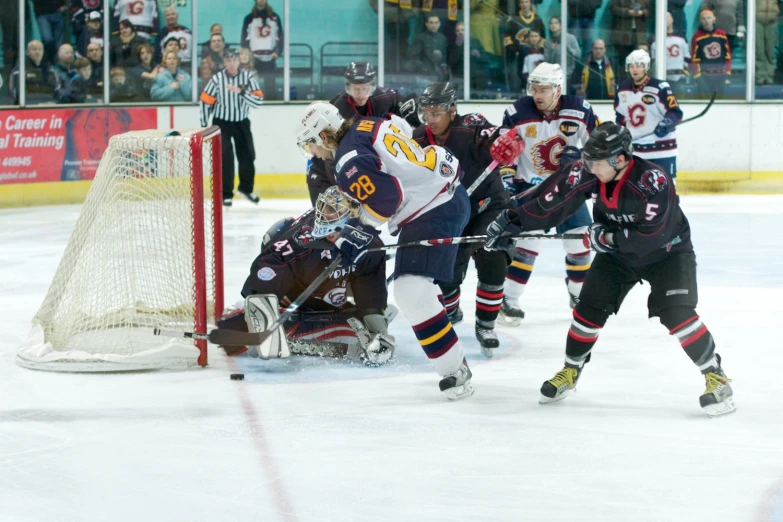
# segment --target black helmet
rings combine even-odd
[[[455,90],[451,83],[447,82],[437,82],[427,86],[420,97],[418,99],[419,107],[436,106],[450,106],[456,104],[456,99],[457,95]]]
[[[589,162],[605,159],[608,159],[610,164],[614,167],[617,167],[613,159],[617,154],[624,153],[629,159],[633,153],[632,138],[629,130],[625,127],[609,121],[602,123],[593,130],[582,151],[583,158]]]
[[[365,61],[359,62],[354,61],[349,64],[344,74],[346,80],[346,84],[361,84],[374,83],[376,78],[376,72],[374,68],[370,63]]]

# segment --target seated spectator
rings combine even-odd
[[[426,22],[426,30],[416,35],[409,50],[405,65],[406,70],[424,75],[433,75],[437,77],[437,81],[445,81],[449,79],[449,74],[447,62],[448,44],[446,37],[438,31],[441,23],[438,17],[430,14]]]
[[[123,21],[129,21],[135,29],[135,32],[143,39],[148,42],[157,36],[159,24],[158,13],[158,6],[156,0],[117,0],[115,6],[114,17],[120,28]]]
[[[134,25],[129,20],[124,20],[120,22],[119,35],[112,36],[110,47],[110,67],[134,68],[138,64],[137,48],[142,44],[147,43],[145,39],[140,36],[136,33]]]
[[[204,88],[209,81],[212,77],[217,71],[217,69],[213,61],[208,57],[201,59],[199,66],[199,77],[198,79],[199,91],[203,91]]]
[[[92,42],[88,44],[86,49],[87,53],[86,58],[91,61],[92,71],[92,83],[96,86],[102,89],[104,76],[103,61],[103,46]]]
[[[92,11],[87,15],[85,25],[77,41],[76,48],[80,57],[87,57],[87,46],[91,43],[95,43],[103,47],[102,15],[101,15],[100,11]]]
[[[223,29],[221,24],[215,23],[210,28],[210,38],[202,44],[201,56],[207,55],[210,50],[211,37],[216,34],[223,35]]]
[[[275,86],[276,78],[279,74],[276,65],[277,58],[282,54],[284,45],[282,20],[269,4],[267,0],[255,0],[255,4],[251,12],[244,18],[241,35],[241,46],[250,49],[254,56],[254,66],[259,78],[263,78],[264,83],[263,88],[265,100],[274,100],[277,96]]]
[[[151,89],[151,97],[153,101],[180,102],[191,101],[191,96],[192,83],[190,76],[183,70],[179,67],[181,62],[178,53],[173,51],[168,51],[164,53],[162,65],[165,67],[159,72]]]
[[[504,36],[505,60],[507,70],[514,71],[509,74],[512,90],[516,92],[520,91],[525,82],[520,83],[523,74],[524,62],[527,51],[526,47],[528,35],[531,30],[535,30],[539,36],[540,43],[543,43],[543,37],[545,33],[543,21],[534,11],[531,0],[519,0],[519,9],[516,15],[508,17]]]
[[[610,0],[611,14],[611,41],[614,53],[614,63],[624,64],[626,57],[642,43],[647,41],[646,33],[647,19],[649,15],[649,0]],[[621,75],[625,76],[625,71],[623,67]]]
[[[70,0],[70,6],[69,10],[71,18],[71,31],[78,42],[89,18],[91,12],[98,12],[102,16],[102,10],[103,2],[92,0]]]
[[[92,78],[92,65],[88,58],[77,58],[74,63],[74,70],[78,73],[78,77],[75,79],[76,89],[82,89],[85,93],[84,102],[93,103],[103,101],[97,97],[102,94],[102,89],[97,89]]]
[[[181,56],[181,48],[179,39],[173,36],[171,36],[161,43],[162,51],[160,55],[161,62],[164,54],[170,51],[175,52],[180,56],[180,60],[184,61]]]
[[[476,90],[485,90],[488,84],[488,77],[487,68],[490,60],[487,54],[483,50],[479,41],[475,39],[471,39],[470,44],[470,67],[471,89]],[[448,51],[448,57],[449,71],[455,82],[461,82],[464,76],[464,60],[465,28],[463,22],[457,22],[455,29],[455,41]]]
[[[86,94],[86,87],[83,79],[74,68],[74,52],[73,47],[69,44],[63,44],[58,51],[58,61],[53,68],[56,80],[54,93],[54,97],[57,103],[80,103],[84,101]]]
[[[584,65],[581,72],[581,82],[578,95],[587,99],[594,100],[605,100],[614,99],[616,87],[616,81],[614,72],[611,63],[606,55],[606,46],[604,40],[598,39],[593,42],[590,54],[586,57]]]
[[[149,44],[143,44],[137,49],[139,64],[132,69],[131,73],[133,90],[136,94],[139,101],[144,101],[151,100],[151,90],[159,72],[164,68],[160,65],[155,66],[153,63],[154,53],[154,48]]]
[[[240,69],[251,69],[255,72],[254,63],[254,57],[252,52],[247,48],[241,48],[239,51]]]
[[[223,62],[226,46],[224,38],[221,34],[215,34],[210,37],[209,51],[203,56],[209,58],[214,64],[217,70],[222,70],[224,67]]]
[[[127,79],[125,68],[119,67],[112,67],[110,70],[110,102],[114,103],[136,101],[136,97]]]
[[[27,45],[27,54],[25,60],[25,76],[27,101],[40,95],[45,95],[46,99],[49,100],[54,90],[56,83],[55,75],[52,69],[51,63],[44,58],[44,48],[42,43],[38,40],[31,40]],[[20,84],[19,77],[19,65],[17,64],[14,68],[11,74],[9,83],[10,93],[14,104],[20,104],[19,89]]]
[[[544,61],[548,63],[560,64],[560,60],[561,52],[560,48],[562,35],[562,25],[559,17],[554,16],[550,18],[549,24],[550,38],[544,42]],[[567,68],[565,78],[571,78],[575,67],[575,60],[581,58],[581,50],[575,36],[568,33],[566,38]]]
[[[193,38],[191,30],[184,26],[178,24],[178,10],[172,5],[164,10],[164,17],[166,21],[166,25],[158,32],[158,42],[160,42],[161,46],[158,56],[162,58],[162,54],[168,49],[165,49],[166,43],[169,38],[177,38],[180,47],[179,54],[183,68],[187,68],[192,61],[192,52]]]
[[[517,92],[525,90],[527,85],[527,79],[529,75],[539,64],[544,62],[544,41],[537,29],[530,29],[527,35],[525,46],[523,48],[523,53],[521,62],[522,66],[519,70],[519,77],[521,84],[521,88]]]

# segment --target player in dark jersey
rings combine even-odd
[[[492,161],[489,150],[492,143],[498,136],[498,128],[489,123],[481,114],[457,114],[456,91],[449,82],[430,84],[418,99],[419,117],[426,125],[414,130],[413,137],[421,146],[439,145],[449,149],[455,154],[464,173],[461,183],[466,188],[470,187]],[[463,314],[459,306],[460,296],[460,286],[465,277],[472,255],[479,275],[476,293],[476,317],[475,332],[485,356],[492,357],[492,351],[500,345],[494,329],[503,298],[503,288],[510,257],[508,252],[483,250],[477,244],[465,244],[459,246],[453,280],[439,282],[445,301],[446,309],[453,325],[461,322]],[[470,220],[463,231],[463,235],[484,235],[488,226],[507,205],[509,196],[499,175],[495,171],[470,194],[471,211]]]
[[[534,230],[556,226],[578,209],[589,198],[594,198],[593,220],[585,238],[597,253],[589,270],[576,307],[567,340],[564,368],[542,386],[540,403],[547,403],[562,399],[574,388],[602,328],[611,314],[616,313],[628,292],[639,282],[647,281],[651,288],[648,304],[649,316],[658,318],[680,344],[705,377],[706,389],[700,398],[701,407],[711,416],[729,413],[735,409],[730,381],[721,368],[721,358],[715,351],[714,339],[695,311],[698,299],[695,256],[688,221],[679,205],[679,199],[670,175],[659,166],[632,154],[632,138],[628,129],[607,121],[593,131],[583,151],[583,159],[563,167],[559,173],[543,181],[533,194],[537,197],[517,209],[504,211],[489,228],[486,248],[502,248],[511,241],[500,236],[504,232],[517,234],[524,230]]]
[[[395,114],[405,119],[414,128],[420,125],[416,107],[416,96],[412,94],[404,97],[395,90],[376,86],[376,69],[368,62],[351,62],[348,66],[345,73],[345,91],[333,98],[330,103],[338,108],[342,117],[347,120],[361,116],[372,116],[379,117],[389,114]],[[318,158],[314,158],[308,163],[307,182],[311,200],[314,205],[318,195],[328,187],[336,184],[333,162],[326,161]]]
[[[386,362],[393,352],[394,338],[387,333],[387,325],[396,313],[396,309],[387,305],[387,292],[384,252],[370,252],[355,264],[337,269],[300,308],[300,312],[284,324],[285,337],[278,342],[287,342],[293,353],[345,355],[375,363]],[[274,314],[278,305],[285,307],[328,267],[332,260],[332,249],[340,227],[359,210],[333,186],[319,197],[316,207],[298,218],[284,219],[272,226],[265,236],[261,254],[254,260],[242,291],[242,297],[255,296],[266,297]],[[371,336],[377,336],[381,353],[371,353],[369,360],[361,348],[361,333],[348,322],[348,318],[359,318]],[[243,308],[219,319],[220,327],[247,331],[246,312]],[[226,347],[227,354],[234,355],[247,350]],[[382,242],[376,238],[373,246],[382,246]]]

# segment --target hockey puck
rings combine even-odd
[[[241,373],[237,373],[235,374],[231,374],[230,377],[231,380],[244,380],[245,375]]]

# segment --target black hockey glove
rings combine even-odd
[[[484,248],[489,251],[498,250],[506,250],[513,248],[515,240],[506,236],[518,235],[524,230],[517,225],[512,224],[508,216],[508,210],[503,210],[498,216],[487,228],[485,244]]]
[[[665,118],[658,123],[654,131],[655,137],[662,138],[671,132],[675,128],[675,124],[670,118]]]
[[[341,266],[349,266],[358,262],[364,257],[367,249],[374,238],[378,236],[379,231],[371,226],[362,224],[358,218],[350,218],[341,229],[340,234],[335,242],[335,253],[341,253],[343,257],[342,259]]]
[[[585,247],[590,248],[590,247],[598,253],[603,253],[605,254],[617,252],[617,249],[613,241],[614,231],[609,229],[604,225],[596,223],[592,223],[585,234],[584,243]]]
[[[408,122],[413,128],[417,128],[422,124],[418,116],[416,94],[410,94],[397,104],[400,116]]]

